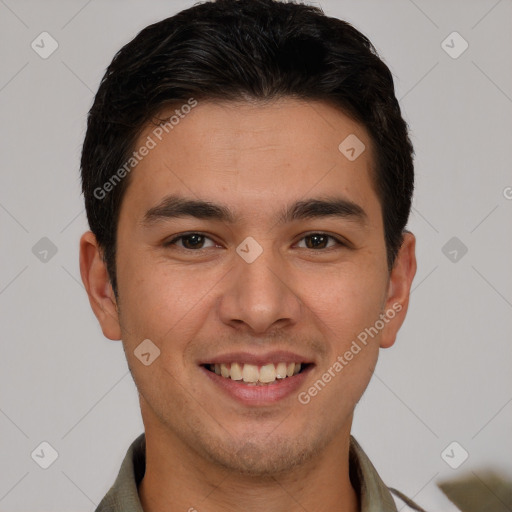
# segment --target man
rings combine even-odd
[[[381,348],[391,347],[406,315],[411,284],[416,270],[414,235],[405,230],[413,191],[412,149],[394,92],[392,75],[364,36],[344,21],[327,17],[315,7],[269,0],[222,0],[200,4],[145,29],[119,52],[107,70],[89,114],[82,156],[82,183],[91,232],[84,233],[80,244],[81,273],[92,307],[107,338],[121,341],[138,391],[145,432],[130,447],[116,481],[97,511],[345,511],[397,511],[394,499],[350,431],[354,410],[369,382]],[[393,489],[414,510],[422,509]]]

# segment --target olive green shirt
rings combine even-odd
[[[98,506],[95,512],[143,512],[137,489],[145,473],[145,434],[143,433],[131,444],[123,461],[116,481]],[[350,439],[349,467],[351,482],[359,496],[361,505],[361,512],[397,512],[397,507],[389,489],[385,485],[371,462],[353,436]],[[423,510],[396,490],[392,490],[406,502],[406,507],[400,510]]]

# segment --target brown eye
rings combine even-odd
[[[338,245],[343,245],[338,239],[330,235],[323,233],[313,233],[308,235],[307,235],[301,239],[306,241],[305,245],[307,249],[323,249],[331,247]],[[327,246],[329,239],[333,240],[335,243],[329,247]]]
[[[189,233],[191,234],[180,235],[164,245],[167,247],[172,245],[176,245],[184,249],[191,250],[198,250],[206,248],[204,245],[206,240],[211,240],[211,239],[199,233]],[[210,247],[215,245],[212,240],[212,244]],[[181,241],[181,245],[178,244],[179,241]]]

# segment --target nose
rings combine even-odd
[[[239,330],[244,329],[253,334],[262,334],[277,328],[283,328],[296,324],[301,316],[302,305],[283,261],[268,248],[256,260],[249,263],[241,257],[236,256],[233,271],[226,276],[229,282],[218,304],[220,317],[223,322]]]

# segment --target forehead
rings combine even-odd
[[[366,204],[365,210],[378,209],[378,200],[373,189],[373,151],[370,138],[364,127],[333,107],[321,102],[281,99],[267,103],[223,102],[200,102],[192,109],[181,109],[179,105],[161,112],[158,116],[164,123],[147,125],[138,140],[135,149],[146,145],[151,148],[132,171],[122,208],[129,203],[130,211],[142,213],[153,207],[169,194],[178,194],[192,199],[207,200],[220,204],[228,204],[239,219],[259,217],[276,206],[281,212],[283,203],[289,204],[290,200],[336,193],[358,204]]]

